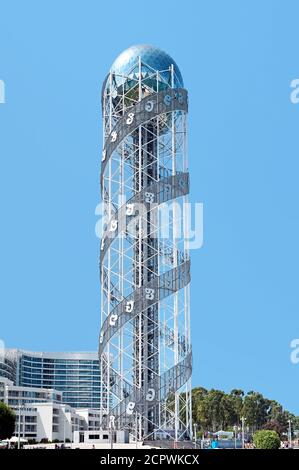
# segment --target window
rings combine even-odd
[[[25,422],[28,423],[36,423],[37,419],[36,420],[36,416],[25,416]]]
[[[36,431],[36,426],[32,425],[25,425],[25,432],[28,433],[35,433]]]

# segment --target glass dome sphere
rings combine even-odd
[[[163,71],[170,76],[168,72],[172,64],[173,64],[175,74],[174,79],[174,87],[183,87],[183,80],[179,68],[173,59],[164,51],[156,47],[145,44],[140,45],[135,45],[123,51],[115,60],[111,67],[111,72],[116,74],[129,76],[135,73],[134,67],[138,62],[139,57],[141,57],[142,67],[142,74],[153,73],[146,65],[155,70]]]
[[[132,46],[121,53],[113,63],[110,69],[110,74],[107,75],[102,87],[102,108],[104,111],[105,103],[105,97],[112,97],[113,112],[115,116],[117,115],[121,116],[125,110],[132,106],[132,104],[140,99],[140,90],[138,85],[140,77],[139,56],[141,60],[141,98],[145,97],[152,93],[157,93],[168,88],[179,88],[184,86],[181,73],[175,61],[164,51],[156,47],[145,44]],[[174,74],[171,73],[171,66],[173,66]],[[159,72],[158,76],[155,71]]]
[[[169,69],[173,63],[175,75],[175,86],[184,86],[182,76],[179,68],[173,59],[168,54],[157,47],[151,46],[148,44],[140,44],[135,46],[132,46],[122,52],[113,63],[111,67],[111,72],[122,75],[130,75],[134,67],[138,62],[138,58],[141,57],[141,62],[151,67],[155,70],[164,71]]]

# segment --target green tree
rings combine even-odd
[[[292,421],[292,425],[294,430],[298,430],[299,428],[299,416],[295,417],[297,416],[293,416],[291,419]]]
[[[201,387],[197,387],[192,390],[192,411],[194,423],[197,423],[198,429],[207,430],[209,427],[208,416],[208,412],[206,402],[206,398],[209,392],[205,388]]]
[[[223,391],[212,389],[208,394],[205,399],[205,403],[207,411],[207,416],[209,424],[210,430],[215,431],[219,430],[219,427],[223,427],[225,419],[224,412],[223,402],[225,395]]]
[[[0,403],[0,440],[8,439],[11,438],[15,428],[15,421],[16,417],[15,414],[11,408],[5,404],[1,402]]]
[[[273,400],[268,400],[268,416],[269,420],[280,421],[280,419],[283,414],[283,407],[277,401]]]
[[[236,420],[235,404],[232,396],[226,394],[222,391],[213,389],[209,391],[203,388],[197,388],[193,390],[192,396],[193,416],[194,421],[202,431],[215,431],[221,428],[224,429],[235,424]]]
[[[280,445],[280,440],[279,436],[276,431],[266,430],[262,430],[256,432],[253,437],[253,442],[256,448],[259,449],[279,449]]]
[[[258,393],[259,392],[250,391],[245,397],[243,402],[242,413],[246,420],[246,424],[254,429],[254,430],[259,429],[266,423],[267,419],[267,415],[269,407],[269,400],[265,399],[262,394]]]
[[[278,434],[281,439],[284,432],[285,434],[285,428],[279,421],[275,420],[271,420],[269,421],[263,425],[263,430],[270,430],[274,431]]]
[[[235,418],[236,416],[236,421],[231,424],[236,425],[240,425],[241,418],[242,414],[243,403],[244,391],[240,389],[234,389],[230,392],[230,396],[232,400],[234,410]]]
[[[224,395],[221,400],[222,413],[222,422],[220,423],[220,427],[225,430],[234,426],[238,421],[237,410],[236,412],[235,406],[236,404],[234,398],[229,394],[224,394]]]
[[[281,436],[288,431],[288,420],[292,420],[292,430],[299,429],[299,418],[283,409],[282,405],[276,401],[267,399],[261,394],[257,392],[251,391],[246,394],[241,389],[234,389],[228,394],[220,390],[213,389],[209,390],[202,387],[197,387],[192,390],[192,405],[193,421],[197,426],[198,431],[215,431],[221,428],[225,430],[232,429],[234,425],[240,426],[242,415],[246,418],[245,425],[250,427],[253,430],[263,429],[276,431]]]

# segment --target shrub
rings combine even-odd
[[[266,430],[260,430],[262,431],[258,431],[254,434],[253,439],[254,444],[257,449],[279,449],[280,447],[280,440],[279,436],[276,431]]]
[[[36,439],[32,438],[33,439],[28,439],[28,444],[32,445],[35,444],[36,444]]]
[[[47,438],[42,438],[40,442],[40,443],[45,444],[51,443],[51,441]]]

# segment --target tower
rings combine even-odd
[[[101,173],[101,188],[104,211],[100,258],[101,294],[101,328],[99,340],[99,356],[101,367],[103,407],[103,425],[116,429],[128,429],[133,437],[138,440],[165,438],[177,440],[188,438],[192,436],[191,393],[192,354],[190,338],[189,287],[190,279],[190,263],[187,238],[188,213],[186,206],[189,190],[189,178],[187,158],[187,125],[188,97],[179,68],[170,56],[158,48],[147,45],[138,45],[125,50],[114,62],[102,88],[103,142]]]

